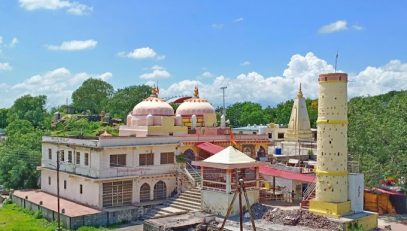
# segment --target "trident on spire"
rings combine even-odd
[[[337,52],[335,60],[335,74],[337,70],[337,63],[339,55],[337,50]]]

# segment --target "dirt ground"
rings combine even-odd
[[[379,216],[379,218],[378,222],[379,228],[386,230],[385,227],[390,225],[392,231],[406,231],[407,229],[407,214],[402,214],[404,215],[383,215]]]

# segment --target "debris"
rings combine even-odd
[[[282,210],[276,208],[272,210],[269,210],[264,214],[263,219],[271,222],[276,224],[291,225],[295,225],[304,226],[316,229],[338,230],[339,227],[337,223],[328,219],[328,218],[314,214],[308,211],[302,210]]]

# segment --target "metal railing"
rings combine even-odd
[[[315,190],[316,188],[316,183],[310,183],[306,189],[303,194],[303,200],[307,200],[311,198],[310,197]]]

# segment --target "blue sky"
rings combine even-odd
[[[339,50],[339,69],[351,74],[350,95],[373,95],[407,88],[407,13],[407,2],[403,1],[286,1],[148,1],[53,0],[1,0],[0,5],[0,84],[0,107],[9,106],[15,98],[24,94],[48,94],[50,105],[62,103],[83,80],[92,76],[104,79],[111,83],[115,88],[158,81],[164,96],[191,94],[193,85],[199,85],[204,96],[216,104],[220,103],[219,86],[228,85],[227,102],[231,103],[241,100],[252,100],[269,106],[293,97],[299,82],[305,82],[304,93],[310,97],[317,97],[316,77],[320,72],[332,71],[335,55]]]

